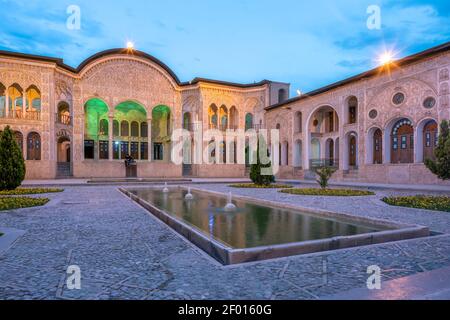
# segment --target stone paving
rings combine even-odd
[[[0,226],[27,231],[11,248],[0,256],[0,299],[281,299],[314,299],[364,286],[368,276],[366,272],[368,265],[379,265],[383,270],[383,279],[389,280],[450,266],[450,235],[442,235],[434,237],[281,259],[228,267],[221,266],[120,193],[115,186],[97,186],[93,187],[67,187],[64,193],[45,195],[53,200],[44,207],[0,212]],[[377,196],[360,198],[341,198],[304,197],[280,194],[275,190],[230,189],[225,185],[218,184],[198,187],[218,191],[231,191],[244,195],[303,206],[319,208],[430,226],[432,230],[450,234],[450,214],[421,210],[389,207],[378,200],[386,194],[399,194],[395,191],[377,191]],[[82,276],[82,290],[69,290],[66,285],[66,271],[69,265],[79,265]]]

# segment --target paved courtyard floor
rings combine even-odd
[[[43,207],[0,212],[0,227],[26,231],[10,249],[0,254],[0,299],[317,299],[365,286],[367,279],[367,266],[378,265],[383,269],[383,279],[387,281],[450,266],[450,214],[423,210],[390,207],[379,200],[387,194],[413,194],[418,192],[413,191],[377,190],[377,196],[357,198],[340,198],[306,197],[281,194],[274,190],[229,189],[225,184],[209,184],[196,187],[223,192],[231,191],[243,195],[302,206],[368,216],[403,222],[425,225],[443,235],[427,238],[281,259],[228,267],[221,266],[119,192],[115,186],[66,186],[64,193],[47,195],[52,201]],[[66,271],[69,265],[77,265],[81,268],[82,290],[70,290],[65,286],[67,277]]]

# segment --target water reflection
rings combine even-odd
[[[321,218],[307,213],[258,205],[239,200],[233,200],[233,204],[239,208],[234,212],[226,212],[224,209],[227,203],[226,197],[221,197],[193,191],[194,200],[186,201],[185,197],[188,191],[179,189],[173,189],[168,193],[164,193],[160,190],[150,189],[129,190],[134,194],[172,215],[177,217],[194,226],[202,232],[223,242],[233,248],[248,248],[330,238],[337,236],[346,236],[381,231],[369,226],[351,224],[330,219]]]

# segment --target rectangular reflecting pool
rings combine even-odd
[[[271,205],[253,200],[235,198],[231,201],[237,209],[228,212],[225,208],[229,202],[227,196],[201,191],[191,191],[193,199],[186,201],[187,189],[179,187],[171,187],[167,193],[162,192],[162,188],[150,188],[122,189],[120,190],[142,205],[153,214],[223,264],[233,264],[307,253],[337,249],[429,235],[428,229],[417,226],[405,226],[381,221],[323,212],[306,212],[291,208]]]

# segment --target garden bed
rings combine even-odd
[[[315,196],[325,196],[344,197],[367,196],[371,196],[376,194],[369,191],[358,190],[342,189],[322,189],[306,188],[304,189],[289,189],[281,190],[280,192],[288,194],[296,195]]]
[[[17,197],[1,197],[0,200],[0,211],[11,210],[16,209],[33,207],[42,206],[48,203],[50,200],[46,198],[39,198]]]
[[[244,183],[242,184],[237,184],[229,185],[229,187],[236,188],[242,188],[253,189],[251,188],[258,189],[285,189],[294,187],[290,185],[277,184],[263,185],[259,185],[251,183]]]
[[[450,212],[450,197],[440,196],[429,196],[419,195],[417,196],[393,197],[388,197],[381,199],[386,203],[393,206],[406,207],[420,209],[424,209],[428,210],[437,211]]]
[[[18,188],[14,190],[10,190],[0,191],[0,196],[4,196],[23,195],[44,194],[51,193],[57,193],[65,191],[63,189],[49,188]]]

